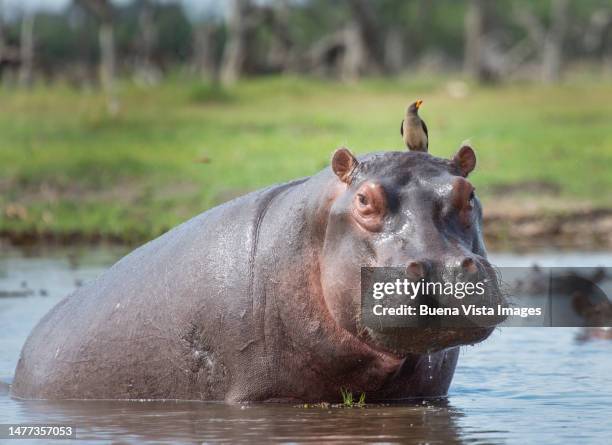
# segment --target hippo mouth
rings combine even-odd
[[[430,328],[394,328],[381,331],[365,328],[359,338],[373,349],[386,354],[390,354],[398,358],[402,358],[409,354],[419,354],[432,353],[459,346],[474,345],[487,339],[496,327],[494,326],[482,327],[446,329]]]
[[[456,307],[463,304],[484,307],[494,310],[494,315],[485,317],[460,316],[447,318],[438,317],[430,323],[429,318],[417,320],[417,324],[390,324],[377,326],[369,325],[362,325],[359,336],[362,341],[375,350],[393,355],[397,357],[404,357],[409,354],[417,354],[432,353],[459,346],[468,345],[474,345],[487,339],[498,325],[506,319],[506,315],[499,315],[498,307],[507,307],[507,301],[500,289],[497,281],[490,265],[486,262],[487,281],[485,297],[481,297],[472,300],[468,298],[457,300],[436,295],[424,297],[420,294],[415,301],[431,304],[435,307],[444,303],[448,310],[455,306],[460,314],[464,313]]]

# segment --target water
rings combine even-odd
[[[56,423],[76,425],[79,442],[104,443],[119,441],[123,443],[299,442],[326,443],[368,442],[383,443],[610,443],[612,435],[611,417],[612,411],[612,341],[596,340],[584,343],[576,341],[578,329],[562,328],[499,328],[488,341],[476,346],[463,348],[456,374],[447,399],[413,405],[346,409],[334,408],[300,408],[288,405],[273,406],[260,404],[233,406],[220,403],[80,401],[61,402],[21,401],[8,398],[8,389],[20,349],[27,335],[38,319],[61,298],[83,282],[92,279],[120,255],[120,250],[97,250],[90,252],[53,251],[30,257],[15,251],[4,254],[0,262],[0,326],[0,423]],[[536,261],[545,266],[612,266],[612,255],[592,253],[551,254],[520,256],[506,254],[492,255],[492,261],[498,265],[515,266],[529,265]],[[16,296],[6,296],[7,291],[14,292]]]

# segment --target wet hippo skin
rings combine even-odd
[[[360,267],[365,266],[402,266],[421,277],[430,278],[445,271],[477,268],[490,273],[481,232],[482,210],[467,177],[475,165],[474,151],[463,146],[450,161],[419,152],[382,152],[356,158],[346,149],[336,150],[330,166],[314,176],[257,191],[204,212],[127,255],[98,278],[58,303],[36,326],[23,348],[12,388],[12,396],[29,399],[174,399],[242,401],[338,401],[341,387],[366,394],[367,401],[446,395],[453,375],[461,345],[478,343],[488,337],[493,327],[458,330],[407,329],[381,333],[360,324]]]

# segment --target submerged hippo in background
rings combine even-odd
[[[612,340],[612,302],[606,297],[601,299],[601,295],[592,295],[581,292],[575,292],[572,299],[573,309],[583,320],[584,326],[575,338],[579,341],[583,342],[595,339],[608,340]]]
[[[455,330],[407,329],[389,333],[363,328],[360,323],[360,267],[365,266],[401,266],[428,280],[447,271],[480,270],[489,277],[491,285],[496,288],[496,278],[487,260],[482,234],[482,209],[467,178],[477,162],[473,150],[465,145],[450,161],[419,152],[381,152],[357,159],[346,149],[336,150],[330,167],[314,176],[260,190],[206,211],[127,255],[98,278],[62,301],[41,320],[26,342],[18,363],[11,394],[26,399],[179,399],[242,401],[336,401],[342,388],[365,393],[368,401],[445,395],[453,375],[461,345],[475,344],[487,338],[494,327]],[[484,297],[491,301],[503,298],[495,291]]]

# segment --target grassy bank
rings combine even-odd
[[[612,125],[612,85],[585,83],[559,86],[515,85],[492,88],[468,88],[465,96],[462,85],[438,79],[369,81],[352,86],[290,77],[247,81],[225,92],[195,81],[175,79],[153,88],[123,82],[118,89],[122,108],[114,118],[107,114],[103,97],[95,91],[78,91],[61,85],[38,87],[31,91],[0,90],[0,233],[14,234],[113,238],[130,241],[150,238],[209,207],[258,187],[313,173],[326,166],[335,147],[346,145],[358,154],[380,149],[402,149],[398,126],[406,103],[418,97],[425,99],[422,115],[430,128],[430,152],[444,157],[454,152],[462,140],[469,139],[477,150],[479,166],[472,178],[487,206],[498,211],[506,204],[511,211],[529,202],[536,210],[586,204],[612,208]]]

